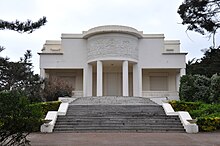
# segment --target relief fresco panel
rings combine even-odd
[[[108,37],[101,37],[95,38],[88,40],[88,60],[96,59],[100,58],[111,57],[120,57],[133,59],[137,60],[138,58],[138,46],[137,48],[138,43],[138,39],[134,38],[135,39],[128,37],[110,36]]]

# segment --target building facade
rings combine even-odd
[[[180,77],[185,74],[185,53],[180,52],[180,40],[164,40],[164,34],[146,34],[131,27],[114,25],[106,25],[93,28],[80,34],[62,34],[60,41],[52,41],[48,40],[44,45],[41,53],[39,53],[40,57],[40,73],[42,77],[51,79],[54,77],[64,80],[73,87],[73,96],[77,97],[88,96],[137,96],[153,98],[166,97],[178,97],[178,93]]]

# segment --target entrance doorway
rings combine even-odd
[[[104,95],[107,96],[121,96],[122,94],[122,88],[121,88],[122,86],[121,73],[114,72],[110,73],[112,72],[108,73],[104,73]]]
[[[102,68],[103,66],[102,73],[102,95],[105,96],[121,96],[123,95],[122,88],[123,90],[122,79],[123,74],[122,70],[123,66],[122,65],[122,61],[119,61],[114,60],[110,61],[102,61]],[[133,96],[133,65],[134,64],[130,63],[128,65],[128,96]],[[92,71],[93,69],[92,82],[92,94],[93,96],[97,96],[97,66],[95,61],[92,65],[93,65]]]

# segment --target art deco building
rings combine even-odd
[[[146,34],[131,27],[114,25],[108,25],[106,26],[101,26],[90,29],[79,34],[61,34],[61,40],[51,41],[53,40],[47,40],[40,54],[40,72],[42,77],[50,79],[54,77],[63,79],[73,87],[73,96],[79,97],[84,96],[137,96],[153,98],[159,98],[163,97],[178,98],[178,92],[180,77],[185,74],[185,53],[180,52],[180,40],[165,40],[164,34]]]

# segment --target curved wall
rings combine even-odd
[[[115,60],[122,60],[127,59],[125,60],[137,62],[138,58],[138,38],[134,36],[128,34],[112,33],[108,33],[106,34],[101,34],[95,35],[89,38],[88,38],[87,42],[88,56],[88,62],[90,62],[98,60],[110,60],[108,59]]]

